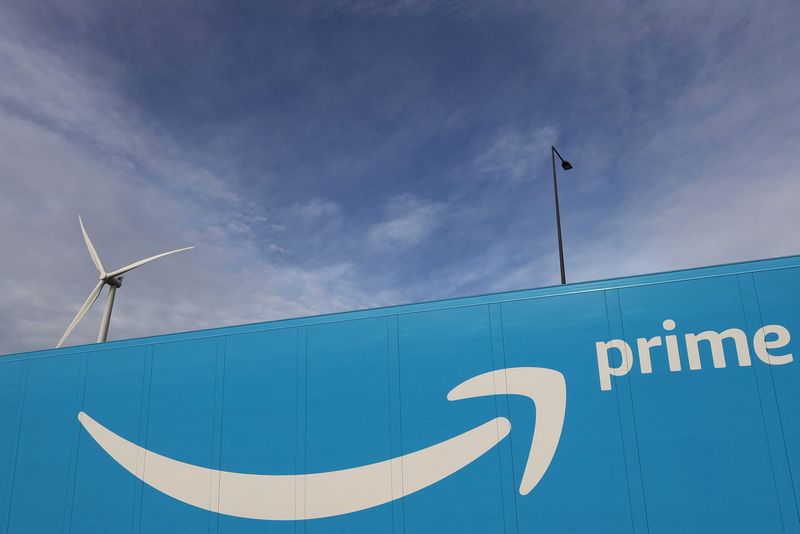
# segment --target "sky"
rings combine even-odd
[[[108,270],[163,251],[193,244],[196,248],[129,272],[116,296],[109,340],[558,284],[559,274],[550,156],[551,143],[575,166],[558,177],[568,282],[576,282],[800,253],[800,4],[795,0],[702,2],[685,0],[577,2],[377,0],[262,2],[167,1],[117,2],[78,0],[67,2],[9,0],[0,9],[0,354],[53,347],[98,279],[77,225],[79,213]],[[94,342],[105,298],[103,294],[66,344]]]

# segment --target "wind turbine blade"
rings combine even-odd
[[[108,274],[106,278],[113,278],[145,264],[151,262],[155,260],[175,253],[195,248],[192,246],[170,251],[147,258],[140,260],[125,267],[119,269]]]
[[[57,348],[61,347],[66,339],[74,329],[98,297],[105,282],[99,281],[75,316],[65,332],[55,347]]]
[[[79,216],[79,221],[84,239],[90,255],[98,271],[101,275],[106,272],[102,263],[86,231],[80,215]]]

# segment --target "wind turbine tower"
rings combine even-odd
[[[176,253],[194,248],[195,247],[187,247],[159,254],[143,259],[111,272],[106,271],[86,231],[80,215],[79,220],[84,240],[90,256],[99,274],[99,281],[77,313],[56,346],[57,348],[62,346],[66,339],[98,298],[104,285],[109,285],[108,294],[97,339],[97,343],[106,342],[116,291],[122,284],[123,274],[157,259]]]

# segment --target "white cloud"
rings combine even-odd
[[[392,199],[387,206],[387,218],[370,229],[368,233],[368,241],[375,247],[410,247],[418,244],[428,237],[440,222],[444,209],[442,204],[426,201],[409,194],[404,194]]]
[[[329,222],[333,220],[338,220],[342,215],[342,209],[338,204],[332,201],[319,198],[313,198],[308,201],[300,204],[293,205],[289,210],[292,215],[298,216],[308,222],[318,222],[319,219],[324,219]]]
[[[473,169],[478,175],[494,179],[505,180],[515,184],[530,180],[535,176],[539,175],[550,154],[550,146],[554,144],[557,138],[557,133],[554,128],[547,126],[527,132],[522,132],[518,130],[509,130],[500,132],[483,152],[477,156],[473,162]]]
[[[594,214],[590,230],[576,230],[578,240],[566,233],[568,265],[576,279],[593,279],[796,254],[800,253],[800,235],[792,229],[800,227],[800,152],[796,149],[800,144],[800,97],[796,91],[799,57],[786,45],[788,36],[779,22],[781,10],[772,10],[747,18],[747,23],[736,26],[736,43],[718,38],[729,24],[744,15],[716,10],[704,35],[708,41],[697,58],[697,75],[653,121],[653,135],[635,141],[635,153],[629,154],[629,163],[638,179],[619,198],[605,198]]]
[[[575,281],[788,254],[799,253],[800,155],[797,36],[782,9],[761,5],[650,4],[639,10],[617,1],[600,12],[577,5],[557,10],[560,31],[547,36],[557,54],[537,64],[545,93],[562,86],[564,125],[518,128],[520,121],[495,117],[499,132],[459,174],[444,168],[445,179],[429,188],[442,196],[401,195],[388,203],[380,221],[369,228],[351,211],[313,190],[314,199],[287,206],[268,218],[233,176],[223,176],[191,159],[176,142],[155,132],[113,85],[114,76],[91,75],[119,68],[98,58],[75,58],[34,47],[4,27],[0,35],[0,239],[0,353],[53,346],[97,276],[82,243],[76,218],[81,213],[104,260],[111,267],[182,245],[197,245],[196,250],[160,261],[126,277],[114,314],[112,339],[408,301],[556,283],[558,270],[550,190],[519,187],[534,177],[549,176],[549,145],[558,137],[576,167],[563,181],[562,206],[568,280]],[[460,117],[444,130],[450,133],[487,118],[463,106],[448,107],[430,96],[430,83],[421,80],[413,102],[404,100],[396,113],[415,116],[415,127],[387,139],[380,151],[370,153],[371,162],[389,159],[397,141],[417,135],[424,116],[441,128],[443,115]],[[72,342],[94,340],[101,306],[97,305],[75,333]],[[402,251],[430,243],[432,252],[398,261],[386,248]],[[368,246],[364,265],[329,257],[358,256],[362,239]],[[358,177],[362,168],[341,168],[339,174]],[[290,264],[304,254],[313,269]],[[344,149],[340,159],[351,166],[352,154]],[[330,86],[322,84],[318,92],[328,98]],[[536,106],[552,102],[534,95]],[[458,264],[448,258],[460,253]]]
[[[786,229],[800,226],[800,216],[796,208],[800,192],[797,174],[777,171],[767,179],[731,174],[727,186],[722,186],[718,180],[703,177],[693,184],[678,187],[661,199],[651,195],[644,195],[624,206],[610,207],[608,221],[601,225],[594,240],[582,239],[573,246],[568,261],[573,279],[594,279],[631,274],[636,274],[795,254],[800,253],[800,236]]]
[[[166,258],[127,275],[117,298],[110,334],[115,339],[333,311],[375,304],[355,286],[353,268],[342,262],[311,269],[273,265],[257,250],[283,250],[279,243],[261,243],[258,226],[265,221],[251,202],[237,193],[225,179],[187,159],[175,145],[151,132],[112,90],[48,51],[31,47],[5,31],[0,38],[0,68],[5,74],[0,82],[0,179],[4,196],[0,206],[0,250],[4,251],[0,308],[0,353],[53,347],[97,278],[81,238],[76,216],[80,213],[106,266],[112,268],[170,248],[195,244],[196,250]],[[67,344],[92,342],[96,336],[103,296],[69,339]],[[300,209],[308,217],[338,216],[340,209],[331,202],[315,200]]]

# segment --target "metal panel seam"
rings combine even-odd
[[[70,458],[69,480],[67,484],[67,495],[65,499],[65,515],[63,527],[63,532],[71,532],[71,524],[74,507],[75,489],[77,478],[77,471],[79,454],[82,435],[80,422],[76,418],[73,422],[75,430]],[[78,409],[82,412],[85,397],[87,373],[88,371],[88,353],[83,353],[81,359],[81,368],[79,374],[78,387],[76,392]]]
[[[767,452],[775,493],[775,498],[778,505],[782,530],[785,532],[785,522],[783,509],[780,498],[777,477],[775,470],[775,465],[770,444],[770,439],[764,407],[765,399],[762,393],[758,377],[757,368],[755,365],[751,365],[751,369],[756,388],[756,392],[759,399],[759,409],[762,420],[762,427],[766,444]],[[751,273],[736,275],[742,311],[745,321],[745,325],[751,327],[748,320],[748,314],[742,284],[743,277],[750,275],[754,287],[754,281]],[[759,312],[758,323],[755,325],[757,329],[764,326],[763,319]],[[772,385],[774,390],[774,383]]]
[[[148,447],[150,399],[152,379],[154,352],[154,347],[151,343],[146,349],[145,360],[142,382],[143,384],[141,396],[140,421],[139,432],[139,443],[145,443],[144,448]],[[144,482],[137,478],[135,487],[132,531],[141,533],[141,528],[143,508]],[[146,464],[147,456],[146,453],[142,459],[143,471]]]
[[[211,452],[212,450],[211,468],[217,471],[221,470],[222,444],[223,419],[224,415],[224,391],[225,381],[227,336],[220,336],[217,341],[216,354],[214,397],[212,437]],[[220,487],[221,479],[217,477],[215,490],[214,486],[214,476],[209,481],[211,488],[210,494],[212,499],[216,498],[216,502],[213,508],[219,511],[220,495]],[[219,532],[219,512],[209,512],[209,532]]]
[[[7,500],[4,525],[4,531],[7,532],[10,524],[11,512],[11,508],[13,500],[13,491],[16,473],[16,465],[18,460],[19,446],[20,441],[24,410],[28,381],[28,374],[30,363],[28,360],[24,365],[20,380],[21,386],[18,393],[17,410],[17,417],[15,423],[17,436],[13,451],[10,455],[9,462],[13,457],[9,479],[7,486],[8,499]]]
[[[788,447],[786,441],[782,412],[779,400],[777,396],[777,389],[775,384],[773,366],[769,365],[769,373],[772,385],[773,393],[777,411],[786,463],[788,468],[795,505],[795,511],[797,515],[798,522],[800,522],[800,512],[798,500],[798,496],[795,489],[795,477],[789,459]],[[755,297],[761,324],[764,323],[759,294],[758,293],[758,283],[756,277],[751,273],[753,277],[753,283],[755,290]]]
[[[636,449],[636,457],[640,481],[640,486],[642,494],[642,501],[646,528],[648,533],[650,531],[649,518],[647,507],[647,497],[644,488],[644,475],[641,462],[641,456],[638,432],[636,419],[634,397],[630,374],[626,374],[625,379],[628,383],[628,390],[629,394],[633,428],[633,436]],[[622,339],[627,339],[625,335],[625,329],[619,290],[615,289],[617,297],[617,303]]]
[[[498,311],[500,326],[503,368],[507,368],[506,357],[506,344],[504,332],[503,313],[503,308],[502,303],[498,303]],[[513,440],[509,439],[509,448],[511,455],[511,459],[512,481],[516,482],[516,471],[514,465]],[[518,492],[513,488],[512,488],[514,499],[515,524],[518,532],[519,528],[519,518],[517,502],[517,498]],[[506,400],[507,408],[510,414],[509,398],[506,395]],[[508,382],[506,376],[506,390],[508,390]]]

